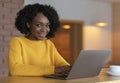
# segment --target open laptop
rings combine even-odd
[[[109,57],[111,53],[111,50],[81,50],[77,58],[72,66],[71,70],[67,76],[61,75],[54,75],[56,74],[48,75],[43,76],[46,77],[51,78],[62,79],[67,79],[80,78],[87,77],[91,77],[99,75],[100,72],[102,68],[108,60]]]

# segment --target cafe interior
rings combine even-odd
[[[71,64],[73,64],[81,50],[112,50],[111,56],[110,57],[108,61],[104,66],[103,68],[109,68],[111,64],[112,65],[120,65],[120,50],[119,52],[120,46],[120,37],[119,39],[120,33],[120,0],[0,0],[0,18],[3,20],[0,20],[0,75],[0,79],[2,79],[1,77],[8,77],[7,59],[7,55],[9,39],[14,36],[18,36],[22,35],[17,30],[12,27],[14,27],[14,23],[16,12],[24,6],[28,4],[36,3],[47,4],[53,5],[57,10],[59,14],[60,18],[60,22],[61,24],[59,29],[56,33],[55,37],[50,40],[55,43],[55,45],[57,49],[64,59],[68,61]],[[86,83],[95,83],[100,81],[102,83],[119,83],[120,81],[118,82],[104,82],[104,80],[112,81],[120,80],[120,78],[118,77],[114,79],[115,78],[109,78],[109,76],[106,80],[101,78],[99,78],[85,79],[86,81],[84,82],[84,79],[78,80],[76,82]],[[52,80],[44,81],[41,77],[40,80],[37,76],[37,78],[34,79],[34,83],[38,83],[38,81],[43,80],[41,81],[46,83],[49,81],[53,83],[59,82],[55,80]],[[16,82],[11,82],[7,81],[3,79],[4,80],[0,80],[0,83],[18,83],[20,82],[14,81]],[[27,79],[23,78],[19,78],[27,81],[21,83],[23,83],[27,82],[32,83],[33,82],[29,81],[28,82],[29,76]],[[69,81],[69,83],[73,83],[74,81]],[[19,77],[15,77],[16,80]],[[60,82],[62,82],[62,81],[58,81]],[[36,82],[35,79],[37,80]]]

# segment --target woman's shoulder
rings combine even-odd
[[[17,45],[21,43],[21,41],[22,37],[12,37],[10,40],[9,45]]]
[[[19,37],[13,37],[9,40],[12,42],[16,41],[20,41],[24,38],[21,36]]]
[[[49,39],[47,39],[47,43],[51,46],[53,46],[51,47],[55,46],[54,42]]]
[[[50,44],[55,44],[49,39],[45,40]]]

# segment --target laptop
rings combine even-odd
[[[50,78],[61,79],[69,79],[82,78],[89,77],[98,76],[101,70],[105,64],[108,60],[111,53],[111,50],[81,50],[77,58],[72,66],[72,67],[68,75],[67,76],[63,75],[55,75],[57,74],[45,75],[44,77]]]

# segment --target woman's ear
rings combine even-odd
[[[30,28],[30,25],[27,21],[27,27]]]

